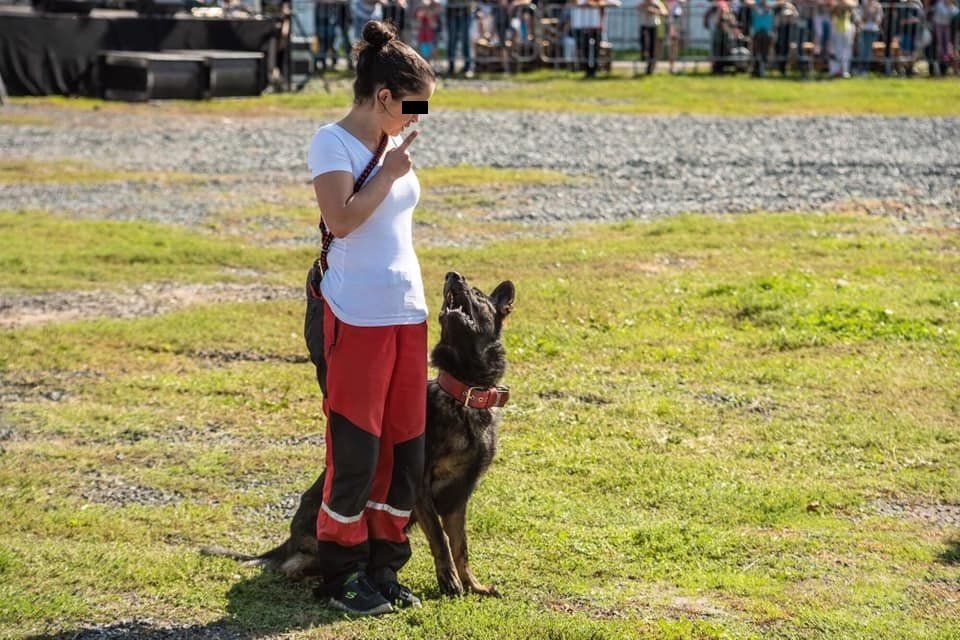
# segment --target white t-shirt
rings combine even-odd
[[[419,199],[420,184],[412,170],[393,183],[389,193],[368,219],[345,237],[334,239],[328,253],[328,269],[322,278],[321,291],[337,318],[346,323],[357,326],[383,326],[422,323],[428,315],[420,267],[413,245],[412,233],[414,209]],[[374,155],[363,143],[337,124],[331,123],[320,128],[311,141],[308,156],[308,164],[312,177],[333,171],[349,171],[356,180]],[[382,156],[366,180],[371,181],[382,167]],[[403,138],[391,137],[386,150],[399,146]]]
[[[577,6],[570,7],[571,23],[571,29],[597,29],[601,28],[601,12],[599,7],[586,4],[586,0],[577,0]]]

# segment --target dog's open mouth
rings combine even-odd
[[[444,297],[444,303],[440,315],[441,322],[445,323],[452,319],[456,319],[464,325],[472,330],[476,330],[476,324],[474,320],[471,316],[465,309],[469,309],[470,305],[466,292],[462,290],[454,290],[457,288],[449,286],[445,288]]]

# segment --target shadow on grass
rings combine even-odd
[[[163,622],[146,617],[140,620],[128,620],[100,625],[86,625],[49,634],[29,636],[27,640],[169,640],[207,639],[252,640],[293,630],[322,626],[349,619],[346,614],[327,608],[314,597],[310,588],[303,584],[294,584],[281,575],[264,572],[236,583],[230,589],[227,595],[226,615],[221,619],[204,624],[180,625],[173,621]]]
[[[956,565],[960,565],[960,536],[947,541],[945,550],[938,555],[938,559],[942,564]]]

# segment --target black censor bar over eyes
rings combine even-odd
[[[428,114],[428,101],[422,100],[402,100],[402,114],[409,115],[413,115],[417,114],[424,115]]]

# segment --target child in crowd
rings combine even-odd
[[[880,36],[880,27],[883,21],[884,10],[879,0],[864,0],[862,4],[854,13],[854,22],[859,30],[858,54],[858,62],[857,67],[859,76],[867,74],[872,56],[873,45]]]
[[[418,27],[418,39],[419,53],[424,59],[433,64],[440,17],[440,8],[438,3],[433,0],[423,0],[422,5],[417,9],[416,16]]]
[[[774,19],[772,8],[768,5],[767,0],[757,0],[756,4],[751,10],[751,32],[753,36],[752,44],[754,65],[754,75],[758,77],[764,77],[768,62],[769,52],[772,40],[773,24]]]

